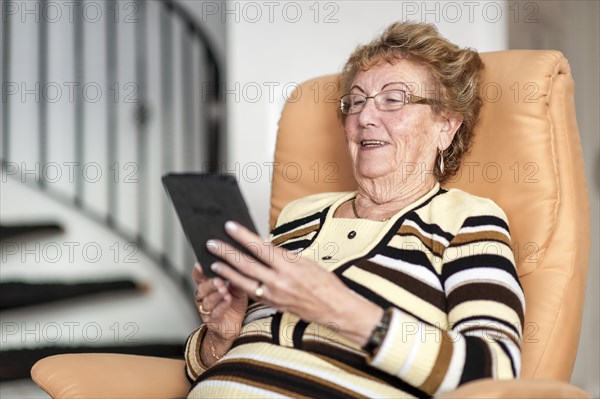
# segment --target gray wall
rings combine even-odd
[[[583,149],[590,199],[591,227],[591,241],[592,245],[583,324],[577,360],[572,378],[572,382],[588,391],[595,397],[600,397],[600,365],[600,348],[597,343],[600,332],[600,316],[599,275],[600,255],[599,251],[600,233],[600,129],[598,109],[600,102],[600,64],[599,59],[600,37],[600,3],[596,1],[530,1],[521,3],[522,17],[532,14],[531,22],[524,24],[509,23],[509,47],[517,49],[556,49],[562,51],[569,60],[576,86],[575,95],[577,118]]]

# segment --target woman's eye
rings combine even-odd
[[[358,106],[362,105],[365,101],[364,99],[354,99],[352,103],[354,106]]]

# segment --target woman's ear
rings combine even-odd
[[[443,118],[442,127],[438,136],[438,150],[443,151],[450,146],[454,136],[460,127],[463,121],[463,119],[461,115],[454,113],[443,111],[441,117]]]

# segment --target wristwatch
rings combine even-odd
[[[392,312],[392,308],[387,308],[389,309],[385,309],[383,315],[374,328],[367,342],[362,349],[368,353],[372,355],[377,348],[382,344],[385,337],[389,329],[391,320]]]

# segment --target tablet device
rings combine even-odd
[[[201,264],[204,274],[211,277],[217,276],[210,268],[211,264],[219,259],[207,250],[206,243],[209,239],[219,239],[232,245],[249,255],[249,251],[229,237],[223,228],[226,221],[235,221],[256,233],[256,228],[251,218],[235,177],[227,174],[207,173],[169,173],[162,177],[163,184],[173,204],[187,239],[192,247],[197,260]]]

